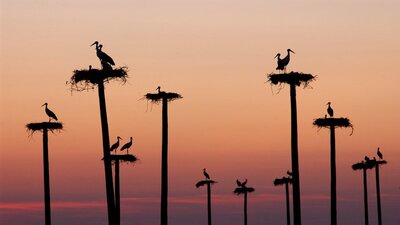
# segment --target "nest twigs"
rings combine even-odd
[[[251,187],[239,187],[234,190],[234,194],[238,195],[246,193],[250,193],[255,191],[255,189]]]
[[[277,178],[274,180],[274,184],[275,186],[282,185],[283,185],[287,183],[292,184],[293,179],[290,177],[283,177],[281,178]]]
[[[310,83],[316,79],[316,77],[311,74],[296,72],[293,71],[289,73],[275,74],[272,73],[268,75],[268,80],[266,81],[272,84],[270,85],[279,85],[280,90],[282,87],[282,85],[286,84],[300,86],[302,85],[305,88],[310,87]]]
[[[167,100],[168,102],[176,100],[182,98],[182,97],[180,94],[172,92],[166,92],[162,91],[158,93],[147,93],[143,98],[153,103],[157,104],[161,102],[163,98],[167,98]]]
[[[216,181],[212,180],[202,180],[198,182],[197,182],[195,186],[197,187],[195,188],[198,188],[205,185],[209,184],[213,185],[212,184],[218,183]]]
[[[349,119],[344,117],[339,118],[335,118],[329,117],[331,118],[318,118],[314,120],[313,125],[318,127],[319,128],[326,128],[335,127],[346,128],[350,127],[352,130],[350,135],[354,134],[353,133],[354,128]]]
[[[37,131],[43,132],[44,129],[46,129],[51,132],[58,131],[60,132],[63,128],[63,124],[59,122],[40,122],[38,123],[30,123],[26,125],[27,130],[32,134]]]

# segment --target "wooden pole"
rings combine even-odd
[[[107,203],[108,221],[109,225],[115,225],[115,209],[114,192],[112,172],[112,167],[110,157],[110,148],[109,135],[106,105],[104,87],[104,83],[99,81],[98,85],[99,105],[100,109],[101,123],[102,131],[103,153],[104,157],[105,181],[106,185]]]
[[[300,191],[299,163],[298,156],[298,143],[297,120],[297,112],[296,93],[296,89],[295,84],[291,83],[290,86],[290,91],[291,113],[291,149],[292,161],[293,183],[293,207],[294,221],[294,225],[301,225],[301,214]]]
[[[364,194],[364,203],[365,219],[365,225],[369,225],[368,212],[368,203],[367,186],[367,176],[366,172],[367,168],[363,168],[363,178]],[[364,167],[366,166],[364,163]]]
[[[51,217],[50,196],[50,186],[49,167],[48,146],[48,129],[44,127],[43,132],[43,160],[44,180],[44,193],[45,213],[45,224],[47,225],[51,225]]]
[[[377,202],[378,218],[378,225],[382,225],[382,221],[381,204],[380,191],[380,187],[379,170],[379,164],[377,163],[375,164],[376,180],[376,186],[377,198]]]
[[[161,180],[161,225],[168,225],[168,100],[166,94],[162,99],[162,158],[161,175],[162,173]]]
[[[211,215],[212,217],[211,212],[211,184],[209,183],[207,183],[207,201],[208,199],[207,204],[208,202],[207,206],[208,205],[207,209],[208,207],[208,225],[209,225],[213,224],[211,222]]]
[[[330,126],[330,145],[331,149],[330,154],[331,168],[331,225],[337,225],[337,202],[336,181],[336,159],[335,138],[335,128],[334,126]]]
[[[287,225],[290,225],[290,208],[289,193],[289,184],[288,180],[285,184],[286,196],[286,203],[287,219]]]
[[[118,159],[116,159],[115,162],[115,193],[116,211],[116,225],[120,225],[120,181],[119,168],[120,164]]]
[[[247,191],[245,191],[244,194],[244,225],[247,225]]]

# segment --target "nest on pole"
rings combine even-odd
[[[163,98],[166,98],[168,102],[183,98],[180,94],[172,92],[166,92],[162,91],[158,93],[147,93],[143,98],[153,103],[157,104],[161,102]]]
[[[352,135],[354,128],[349,119],[344,117],[338,118],[334,118],[330,117],[332,118],[318,118],[313,121],[313,125],[318,127],[319,128],[326,128],[335,127],[346,128],[350,127],[352,130],[350,135]]]
[[[212,185],[218,182],[214,181],[215,180],[200,180],[202,181],[197,182],[195,186],[197,187],[195,188],[198,188],[205,185],[209,185],[208,184]]]
[[[276,186],[283,185],[287,183],[292,184],[293,179],[289,177],[284,177],[280,178],[276,178],[274,181],[274,185]]]
[[[251,187],[239,187],[235,189],[233,193],[237,195],[238,195],[246,193],[251,193],[255,191],[255,189]]]
[[[352,165],[352,169],[355,170],[367,169],[371,169],[375,167],[375,164],[373,163],[369,163],[373,160],[368,161],[370,162],[365,162],[363,161]]]
[[[311,74],[297,72],[291,71],[290,73],[274,74],[272,73],[268,75],[268,80],[266,81],[272,84],[270,85],[282,85],[286,84],[299,86],[303,85],[304,88],[308,87],[310,82],[314,81],[317,78]]]
[[[113,69],[110,67],[105,67],[102,69],[97,69],[89,68],[91,69],[74,70],[73,75],[67,83],[70,84],[72,91],[81,91],[93,89],[97,85],[102,82],[108,82],[114,80],[119,81],[124,84],[126,83],[128,77],[127,73],[128,71],[127,67],[121,67]]]
[[[29,123],[26,125],[26,129],[32,134],[37,131],[39,131],[43,132],[44,129],[48,129],[47,130],[52,132],[57,131],[61,131],[63,128],[63,124],[59,122],[40,122],[38,123]]]
[[[117,161],[124,162],[130,164],[128,163],[133,163],[137,161],[138,159],[135,155],[129,154],[126,154],[122,155],[110,155],[110,159],[114,164],[116,160]]]

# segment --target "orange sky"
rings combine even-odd
[[[353,172],[350,166],[367,155],[373,156],[379,145],[388,163],[382,170],[381,186],[383,197],[384,221],[393,224],[400,222],[393,209],[400,198],[399,132],[400,92],[397,86],[400,81],[397,66],[400,56],[400,18],[398,1],[284,1],[166,1],[16,1],[6,0],[1,2],[0,104],[0,206],[0,216],[7,219],[19,217],[18,211],[9,212],[5,204],[42,202],[42,154],[40,133],[29,137],[24,127],[26,123],[47,120],[41,105],[46,101],[66,127],[63,132],[50,135],[50,164],[52,200],[58,202],[105,202],[99,110],[96,90],[72,94],[65,83],[75,70],[99,65],[92,43],[98,39],[104,46],[103,50],[113,57],[118,66],[129,66],[128,84],[111,83],[106,85],[106,93],[111,144],[119,134],[126,142],[133,135],[135,143],[133,152],[141,159],[135,166],[123,165],[121,172],[121,197],[158,199],[159,193],[161,142],[161,107],[140,100],[145,93],[153,92],[159,84],[164,90],[181,93],[184,99],[170,103],[170,196],[179,199],[202,199],[204,192],[193,187],[201,177],[201,169],[205,167],[218,182],[214,192],[226,199],[234,199],[240,209],[240,198],[230,194],[237,178],[249,178],[249,184],[255,187],[254,199],[266,199],[254,204],[253,224],[269,219],[277,224],[284,224],[283,188],[272,187],[273,178],[282,176],[290,165],[290,112],[288,86],[280,91],[266,83],[266,74],[273,72],[276,66],[275,54],[290,48],[296,52],[289,65],[289,70],[311,73],[318,76],[311,89],[298,89],[298,114],[301,191],[304,199],[329,195],[329,134],[327,130],[319,130],[312,126],[313,119],[325,116],[326,102],[331,101],[336,115],[349,117],[354,125],[354,134],[350,136],[350,130],[337,130],[338,218],[345,224],[362,224],[362,186],[361,173]],[[302,204],[305,224],[325,223],[329,213],[329,200],[312,201],[303,200]],[[158,203],[149,206],[136,216],[138,221],[158,216]],[[371,220],[375,220],[374,190],[373,177],[370,173]],[[202,204],[188,207],[189,215],[204,217]],[[178,206],[171,219],[174,224],[186,224]],[[222,209],[215,209],[217,224],[224,224]],[[122,224],[130,224],[128,206]],[[264,195],[278,195],[277,204]],[[67,211],[65,217],[75,217],[77,212]],[[133,214],[137,213],[135,201],[131,201]],[[354,209],[355,219],[344,209]],[[320,219],[313,213],[316,208],[320,210]],[[276,205],[283,207],[269,214]],[[242,216],[240,210],[233,218]],[[221,208],[228,206],[221,200]]]

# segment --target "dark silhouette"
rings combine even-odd
[[[54,112],[53,112],[49,109],[48,108],[48,103],[45,103],[41,106],[45,106],[45,112],[49,118],[49,122],[52,120],[50,119],[54,119],[56,121],[58,120],[57,117]]]
[[[115,153],[116,155],[116,151],[119,146],[120,143],[118,142],[123,139],[122,138],[118,136],[117,137],[117,142],[113,144],[110,148],[110,152],[115,151]]]
[[[245,186],[245,185],[238,180],[236,181],[238,185],[238,186],[234,191],[235,194],[238,195],[244,194],[244,225],[247,225],[247,194],[250,193],[254,192],[255,190],[254,188]],[[247,179],[246,182],[247,184]],[[240,186],[239,184],[240,182]]]
[[[304,87],[307,87],[311,81],[315,80],[314,75],[295,72],[291,72],[288,74],[270,74],[267,81],[274,85],[290,84],[290,92],[291,114],[291,151],[292,161],[291,159],[293,178],[293,207],[294,221],[294,225],[301,225],[301,216],[300,183],[299,169],[298,150],[298,143],[297,120],[297,114],[296,91],[296,86],[304,85]]]
[[[380,185],[379,170],[379,166],[385,164],[387,164],[387,161],[383,160],[382,159],[382,154],[380,151],[379,147],[378,146],[377,153],[377,154],[380,159],[381,160],[376,160],[374,156],[374,158],[372,161],[375,167],[376,179],[376,187],[377,205],[378,225],[382,225],[382,215],[381,206],[380,189]]]
[[[363,178],[364,196],[364,207],[365,221],[365,225],[369,225],[368,212],[368,203],[367,184],[367,177],[366,170],[374,168],[374,164],[369,161],[363,161],[359,163],[357,163],[352,165],[352,169],[356,171],[357,170],[363,170]]]
[[[99,103],[101,123],[104,161],[105,181],[106,186],[108,221],[109,225],[113,225],[116,224],[115,214],[116,216],[115,202],[114,189],[112,173],[112,163],[110,159],[110,145],[106,104],[104,86],[104,82],[107,82],[115,80],[124,83],[126,82],[128,76],[126,67],[122,67],[113,69],[110,64],[114,64],[114,62],[106,59],[102,55],[101,47],[95,41],[96,47],[96,51],[100,54],[99,59],[103,69],[95,69],[90,66],[89,69],[75,70],[73,75],[68,83],[71,87],[71,91],[80,91],[89,90],[98,87]]]
[[[129,149],[132,145],[133,144],[133,140],[131,136],[130,138],[130,141],[128,143],[124,144],[120,150],[121,151],[125,150],[126,148],[127,151],[127,155],[129,153]]]
[[[287,56],[285,58],[281,59],[280,57],[280,53],[279,53],[274,57],[277,58],[277,66],[276,70],[279,70],[284,72],[285,74],[286,72],[286,67],[290,61],[290,52],[294,53],[296,53],[291,50],[292,49],[287,49]]]
[[[95,46],[96,48],[96,54],[100,60],[101,62],[105,62],[111,65],[115,65],[115,64],[112,58],[108,55],[102,51],[102,47],[104,46],[98,43],[100,42],[96,41],[90,46],[97,45]]]
[[[55,131],[61,131],[63,127],[62,123],[56,122],[43,122],[41,123],[30,123],[26,125],[27,130],[32,134],[37,131],[42,131],[43,133],[43,163],[44,185],[44,195],[45,217],[45,225],[51,225],[51,221],[50,186],[49,164],[48,141],[48,131],[54,132]]]
[[[383,159],[383,155],[380,151],[380,150],[379,146],[377,150],[377,155],[381,161]]]
[[[162,151],[161,180],[161,220],[160,218],[161,225],[168,225],[168,102],[178,99],[182,98],[182,96],[176,93],[165,92],[161,90],[160,86],[156,89],[159,92],[155,94],[153,93],[146,93],[145,98],[149,101],[156,103],[162,102]]]
[[[293,173],[288,170],[287,171],[287,175],[292,176],[293,176]]]
[[[212,223],[211,202],[211,185],[216,183],[215,181],[211,180],[209,175],[208,174],[205,170],[205,167],[203,170],[203,174],[206,178],[206,180],[202,180],[196,183],[196,188],[198,188],[202,186],[207,185],[207,203],[208,221],[208,225],[211,225]]]
[[[333,110],[330,102],[327,103],[328,107],[327,111],[331,118],[325,118],[327,117],[316,119],[314,120],[313,125],[321,128],[325,127],[330,129],[330,161],[331,183],[331,225],[337,225],[337,195],[336,186],[337,188],[336,179],[336,156],[335,133],[335,128],[340,127],[353,127],[349,119],[345,118],[333,118]]]
[[[287,225],[290,225],[290,208],[289,191],[289,184],[292,184],[292,178],[290,176],[292,175],[287,176],[289,177],[282,177],[281,179],[277,178],[274,181],[274,185],[277,186],[281,185],[285,185],[286,197],[286,205],[287,221]],[[289,175],[289,171],[287,171],[288,173]]]

